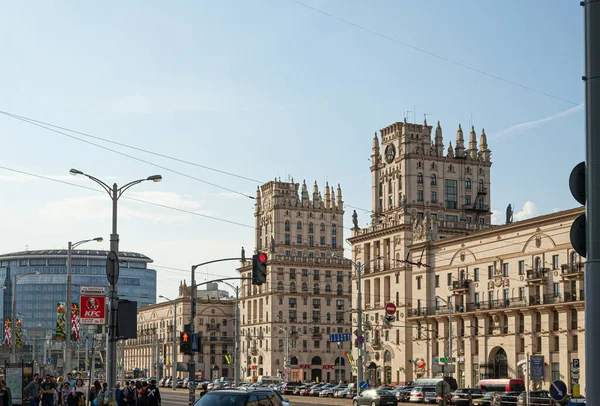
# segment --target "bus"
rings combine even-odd
[[[268,376],[261,376],[263,375],[259,376],[256,382],[260,385],[269,385],[273,384],[277,385],[281,383],[282,383],[282,379],[278,377]]]
[[[478,382],[477,387],[487,392],[525,392],[525,385],[523,379],[483,379]]]

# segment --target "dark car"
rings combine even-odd
[[[215,389],[207,393],[194,404],[194,406],[244,406],[248,404],[257,404],[275,406],[282,406],[282,400],[274,390],[265,390],[257,389],[249,392],[229,389]]]
[[[401,402],[408,402],[409,398],[410,398],[410,394],[414,386],[410,385],[408,385],[403,388],[396,393],[396,395],[397,399]]]
[[[533,406],[544,405],[551,405],[551,397],[548,391],[541,391],[531,391],[529,395],[529,401],[530,399],[529,405]],[[518,396],[518,405],[526,405],[526,393],[524,392]]]
[[[364,391],[358,395],[354,397],[353,402],[353,406],[365,405],[376,406],[398,406],[398,401],[393,393],[389,391],[376,389],[369,389]]]
[[[500,396],[500,406],[509,406],[516,405],[518,400],[518,396],[522,393],[520,392],[503,392],[505,393],[500,393],[499,398]]]
[[[465,388],[463,389],[457,389],[453,394],[451,400],[453,405],[460,406],[469,406],[469,399],[476,399],[484,397],[484,393],[481,389],[473,388]]]

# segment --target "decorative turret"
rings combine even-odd
[[[376,166],[378,164],[379,160],[380,153],[378,136],[376,132],[375,132],[373,140],[372,153],[371,158],[372,166]]]
[[[338,184],[337,189],[337,197],[336,204],[339,210],[341,210],[343,207],[342,193],[341,189],[340,184]]]
[[[255,211],[258,212],[260,211],[261,207],[261,195],[260,188],[258,185],[257,187],[255,199]]]
[[[449,158],[454,158],[454,150],[452,146],[452,144],[450,141],[447,154],[448,159]]]
[[[326,182],[325,193],[324,198],[325,196],[325,208],[328,209],[331,207],[330,189],[328,183],[329,182]]]
[[[487,134],[486,136],[485,131],[482,127],[482,132],[480,136],[480,155],[482,160],[486,161],[490,161],[491,156],[491,152],[488,147],[487,140]]]
[[[313,204],[313,207],[319,207],[319,192],[317,182],[315,181],[313,188],[313,196],[312,200]]]
[[[309,196],[305,180],[303,180],[302,188],[301,193],[301,203],[302,207],[308,207],[309,201]]]
[[[338,209],[337,208],[335,202],[335,194],[332,190],[331,194],[332,198],[332,207],[330,207],[334,210]]]
[[[438,156],[443,156],[444,148],[442,130],[441,126],[439,121],[438,120],[435,132],[435,144],[437,155]]]
[[[476,134],[474,127],[473,125],[470,132],[469,145],[469,150],[468,148],[469,156],[472,159],[477,159],[478,155],[477,147]]]
[[[464,149],[465,151],[464,144],[464,140],[463,131],[461,125],[460,123],[459,125],[456,136],[456,142],[455,155],[458,159],[464,157]]]

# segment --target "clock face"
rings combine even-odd
[[[396,151],[395,148],[396,147],[392,144],[388,144],[385,151],[385,156],[388,163],[389,163],[394,159]]]

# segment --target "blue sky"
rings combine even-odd
[[[430,124],[441,121],[446,144],[453,139],[459,122],[466,128],[472,120],[478,133],[485,127],[492,153],[492,209],[502,212],[508,203],[516,205],[517,219],[577,206],[567,189],[570,168],[584,159],[583,70],[583,12],[578,3],[554,0],[486,2],[468,1],[379,1],[303,0],[304,4],[381,34],[377,35],[286,0],[233,1],[133,1],[122,3],[41,2],[4,4],[0,19],[0,36],[3,40],[0,70],[0,109],[264,181],[292,174],[296,181],[341,183],[346,204],[370,208],[369,156],[373,132],[408,116],[421,124],[425,113]],[[66,174],[71,166],[118,184],[159,172],[165,177],[161,184],[144,184],[132,189],[130,196],[253,226],[253,200],[0,115],[1,165],[91,187],[95,184]],[[110,233],[110,200],[98,193],[0,170],[0,225],[0,252],[65,247],[68,242]],[[122,200],[119,227],[122,249],[142,252],[152,257],[157,265],[187,269],[191,264],[237,254],[242,244],[250,252],[254,244],[252,229],[134,202]],[[252,196],[258,184],[101,142],[102,145]],[[159,293],[174,297],[179,282],[187,273],[159,268]],[[448,59],[571,102],[558,100],[458,66]],[[234,275],[235,263],[207,268],[208,275]],[[359,212],[361,225],[366,225],[368,215]],[[443,57],[437,59],[411,46]],[[93,246],[106,249],[108,242]]]

